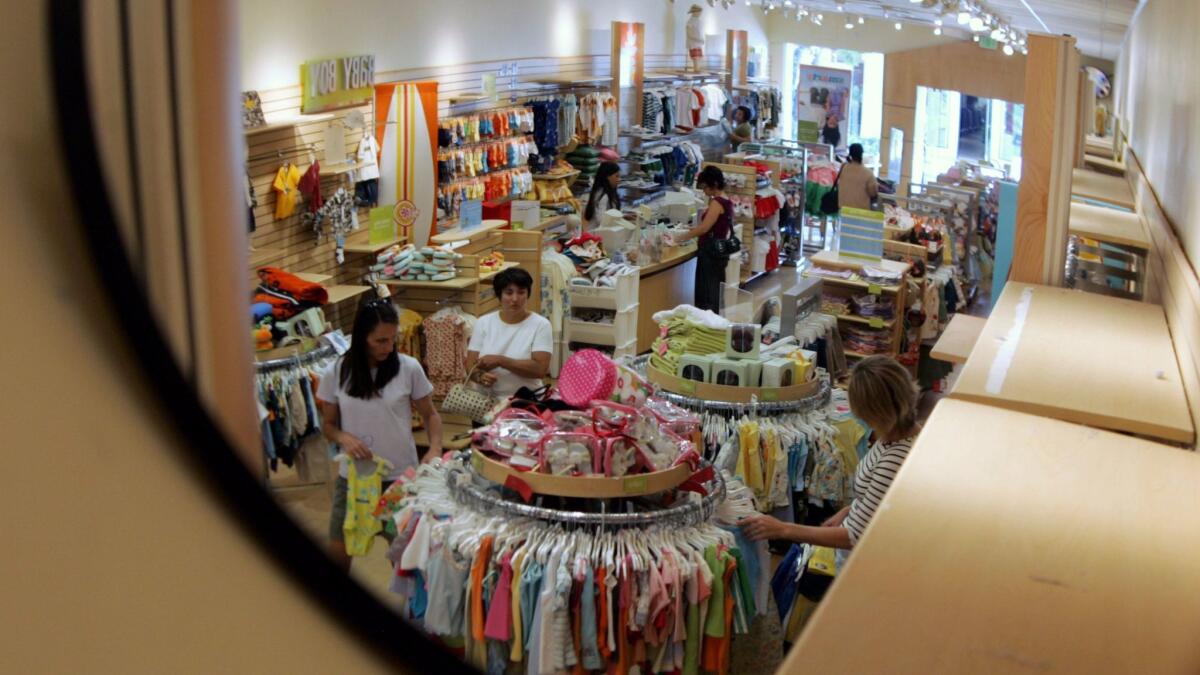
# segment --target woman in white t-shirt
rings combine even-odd
[[[428,431],[430,448],[421,461],[427,461],[441,455],[442,422],[431,398],[433,388],[417,360],[397,352],[398,312],[388,299],[378,299],[364,304],[356,315],[350,348],[320,380],[316,396],[322,407],[324,436],[357,462],[361,474],[375,471],[373,459],[378,455],[394,464],[384,482],[384,488],[418,462],[412,430],[412,409],[420,414]],[[347,467],[343,463],[336,483],[330,525],[330,556],[348,572],[352,560],[346,551],[342,529],[347,507]]]
[[[523,386],[535,391],[543,385],[542,379],[547,375],[553,348],[552,328],[547,318],[527,310],[526,306],[532,287],[532,277],[524,269],[512,268],[499,273],[493,280],[493,286],[502,309],[480,318],[476,323],[470,340],[465,364],[469,373],[474,368],[474,380],[487,387],[497,397],[510,397]]]
[[[589,197],[584,212],[585,231],[591,231],[603,224],[604,217],[608,210],[614,209],[621,210],[621,202],[617,188],[621,178],[619,165],[614,162],[604,162],[599,167],[593,180],[593,184],[589,192]]]

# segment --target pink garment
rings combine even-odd
[[[506,642],[512,639],[511,585],[512,581],[511,552],[503,556],[501,576],[492,596],[487,617],[484,634],[487,638]]]
[[[807,181],[815,182],[828,187],[832,187],[836,180],[838,171],[833,165],[818,165],[809,169],[807,176]]]
[[[464,365],[468,342],[467,328],[463,319],[451,312],[427,317],[423,322],[426,349],[425,366],[428,377],[434,388],[433,397],[444,398],[455,384],[461,383],[467,377]]]

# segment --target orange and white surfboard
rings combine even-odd
[[[376,86],[376,138],[380,147],[380,167],[379,204],[394,204],[397,223],[410,234],[411,243],[423,247],[436,227],[437,82],[433,82],[381,84]]]

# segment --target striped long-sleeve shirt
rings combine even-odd
[[[873,516],[901,465],[911,449],[913,439],[906,439],[891,443],[876,442],[860,463],[855,474],[853,485],[855,496],[843,524],[849,533],[852,544],[856,544]]]

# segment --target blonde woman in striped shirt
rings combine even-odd
[[[779,539],[849,550],[858,542],[908,453],[919,430],[916,418],[918,391],[907,370],[892,358],[884,356],[871,356],[860,361],[851,372],[848,390],[850,406],[853,414],[872,428],[874,441],[868,453],[859,464],[853,480],[854,500],[820,526],[786,523],[765,515],[758,515],[742,520],[741,527],[751,540]]]

